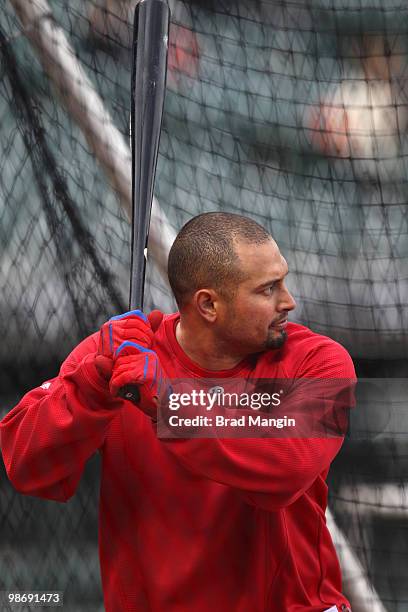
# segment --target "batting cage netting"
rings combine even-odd
[[[201,212],[219,210],[248,214],[273,234],[290,266],[288,285],[298,303],[291,319],[337,340],[351,352],[359,375],[374,380],[358,406],[358,419],[330,473],[331,493],[328,520],[342,565],[345,591],[358,612],[408,611],[408,392],[408,9],[398,0],[210,0],[172,1],[167,90],[151,228],[146,310],[156,307],[168,312],[175,308],[165,276],[166,255],[174,235],[188,219]],[[129,150],[130,74],[133,2],[125,0],[6,0],[0,7],[0,253],[1,417],[27,390],[56,374],[62,360],[81,338],[94,331],[110,316],[127,310],[130,257],[130,183],[131,159]],[[77,494],[65,505],[16,494],[2,471],[0,506],[1,537],[0,590],[64,590],[66,610],[102,611],[97,542],[99,462],[96,456],[89,463]]]

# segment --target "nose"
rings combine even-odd
[[[293,297],[287,288],[285,284],[284,284],[281,291],[279,298],[278,309],[280,311],[290,311],[296,308],[296,303]]]

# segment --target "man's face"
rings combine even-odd
[[[279,348],[286,340],[286,328],[288,313],[297,305],[285,285],[285,277],[288,272],[288,266],[281,254],[276,243],[272,240],[258,245],[250,245],[243,243],[237,243],[235,249],[244,278],[238,285],[232,298],[226,299],[221,298],[217,324],[219,337],[232,348],[244,354],[254,353],[267,349]]]

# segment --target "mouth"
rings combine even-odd
[[[280,321],[270,325],[270,328],[281,330],[285,329],[285,326],[286,328],[288,322],[288,318],[286,317]]]

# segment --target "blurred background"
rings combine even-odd
[[[291,318],[339,341],[351,352],[359,377],[373,380],[362,390],[345,445],[331,471],[330,525],[343,567],[345,591],[352,600],[353,612],[408,612],[408,156],[408,8],[396,0],[169,0],[172,12],[167,90],[157,175],[145,309],[175,310],[163,271],[168,245],[184,223],[199,212],[223,210],[250,215],[273,234],[292,271],[287,282],[299,305]],[[24,392],[56,374],[63,359],[76,344],[114,314],[127,310],[130,256],[130,168],[129,135],[132,22],[135,2],[124,0],[5,0],[0,6],[0,382],[0,417],[7,413]],[[77,495],[65,505],[17,495],[1,470],[0,482],[0,589],[64,590],[67,610],[103,610],[97,551],[98,457],[90,460]]]

